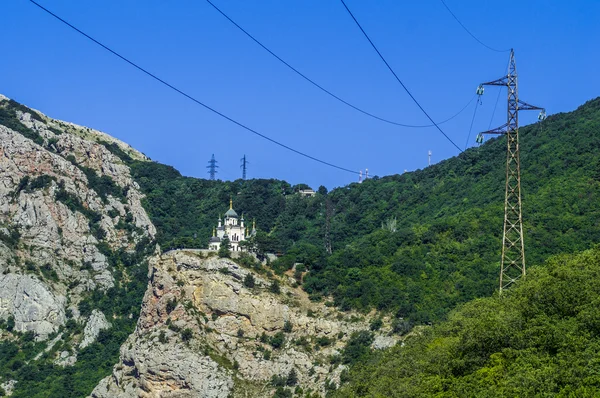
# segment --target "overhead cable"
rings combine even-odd
[[[463,29],[475,40],[483,46],[487,48],[492,51],[499,52],[507,52],[511,50],[509,49],[502,50],[491,47],[486,44],[479,39],[470,31],[466,27],[451,10],[445,2],[444,0],[440,0],[444,6],[447,10]]]
[[[449,137],[429,115],[404,84],[397,75],[374,44],[360,24],[347,6],[344,0],[340,0],[343,5],[358,27],[382,60],[390,71],[406,92],[419,108],[425,115],[450,143],[459,150],[460,154],[463,152],[459,146]]]
[[[493,109],[492,116],[491,116],[488,128],[488,130],[490,130],[497,107],[501,92],[503,91],[499,89],[498,92],[494,108]]]
[[[375,115],[356,106],[333,93],[304,74],[283,59],[263,44],[251,34],[243,28],[219,8],[210,0],[206,0],[212,7],[248,37],[271,55],[295,73],[322,91],[340,102],[361,113],[368,116],[381,121],[387,123],[403,127],[414,128],[420,128],[433,127],[435,124],[421,125],[415,125],[400,123]],[[463,112],[473,100],[474,96],[459,112],[437,124],[443,124],[453,119]]]
[[[471,122],[468,134],[467,140],[465,146],[465,150],[467,150],[474,122],[476,115],[477,109],[480,103],[480,101],[477,101],[475,105],[475,107]]]
[[[28,0],[32,3],[44,11],[68,26],[85,37],[114,55],[145,74],[176,92],[212,112],[248,131],[260,137],[297,154],[327,166],[354,174],[358,174],[358,172],[339,166],[304,153],[269,137],[241,123],[195,98],[176,87],[168,83],[164,80],[113,50],[71,24],[33,0]]]

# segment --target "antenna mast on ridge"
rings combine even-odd
[[[507,123],[495,129],[484,132],[481,134],[499,134],[506,135],[507,143],[506,174],[505,201],[505,208],[503,232],[500,280],[500,293],[526,274],[525,259],[525,251],[523,231],[521,194],[520,159],[519,154],[518,110],[542,110],[542,108],[525,103],[518,98],[517,72],[513,49],[511,48],[508,75],[501,78],[481,85],[506,86],[508,90],[508,100]]]

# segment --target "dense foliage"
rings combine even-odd
[[[223,182],[183,177],[171,167],[149,162],[130,162],[133,174],[147,196],[144,204],[159,232],[159,241],[164,249],[180,247],[205,247],[219,215],[226,211],[229,198],[233,197],[235,210],[246,213],[246,222],[255,218],[259,229],[259,247],[285,254],[273,267],[285,270],[298,261],[306,264],[310,272],[302,278],[304,287],[314,298],[331,294],[339,307],[349,308],[389,310],[414,322],[424,322],[439,319],[457,304],[475,297],[487,296],[496,289],[502,228],[506,146],[504,138],[498,138],[424,170],[354,183],[327,193],[323,187],[314,198],[304,198],[294,192],[299,188],[277,180],[258,180]],[[599,216],[600,212],[600,159],[597,155],[600,144],[600,99],[594,99],[571,113],[553,115],[542,123],[521,128],[522,182],[527,259],[529,263],[540,263],[553,254],[582,250],[600,240]]]
[[[595,248],[576,255],[561,255],[551,258],[545,266],[532,269],[528,277],[503,295],[471,301],[450,314],[447,321],[421,331],[408,338],[404,346],[398,346],[379,356],[354,368],[350,375],[350,384],[337,392],[336,397],[521,397],[546,396],[571,397],[600,397],[600,378],[597,371],[600,358],[600,287],[597,282],[600,277],[600,248]]]

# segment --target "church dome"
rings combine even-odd
[[[215,236],[211,237],[211,238],[209,242],[212,243],[216,243],[221,241],[221,239]]]
[[[238,214],[231,208],[225,213],[225,217],[229,217],[238,218]]]

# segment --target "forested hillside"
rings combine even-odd
[[[226,210],[229,197],[233,197],[236,211],[245,213],[247,219],[255,218],[261,232],[258,244],[262,249],[287,253],[273,266],[280,270],[298,262],[305,262],[310,272],[303,279],[304,288],[315,298],[331,295],[341,308],[377,309],[389,311],[418,323],[439,319],[458,303],[492,294],[497,284],[502,226],[506,150],[504,137],[491,140],[456,157],[419,171],[356,183],[327,192],[323,187],[315,198],[301,198],[288,183],[274,180],[258,180],[223,182],[183,177],[173,168],[150,162],[130,162],[134,176],[147,196],[145,206],[158,230],[158,239],[164,249],[175,247],[204,247],[219,214]],[[550,116],[544,123],[521,128],[522,183],[527,262],[538,265],[553,254],[583,250],[600,241],[599,215],[600,207],[600,99],[594,99],[573,112]],[[331,244],[331,255],[326,248]]]
[[[500,296],[473,300],[450,314],[448,320],[407,338],[403,347],[397,346],[363,364],[357,366],[348,378],[351,383],[333,395],[340,397],[521,397],[546,396],[569,397],[600,397],[600,379],[598,372],[600,345],[600,288],[597,282],[600,277],[600,249],[595,248],[576,255],[560,255],[552,258],[544,265],[531,270],[526,279]]]

